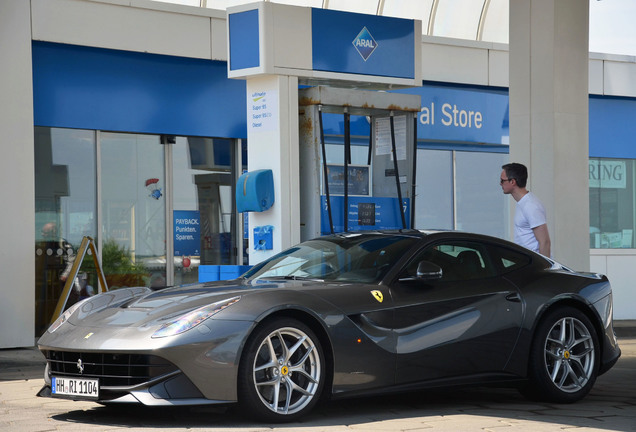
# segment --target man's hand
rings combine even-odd
[[[549,234],[547,224],[544,224],[534,228],[533,229],[534,234],[539,244],[539,252],[543,255],[547,257],[551,257],[551,243]]]

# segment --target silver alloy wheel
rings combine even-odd
[[[546,370],[553,384],[560,390],[567,393],[573,393],[582,389],[593,375],[595,364],[595,350],[594,341],[589,329],[578,319],[570,317],[564,317],[556,322],[549,331],[545,343],[544,357]]]
[[[278,414],[293,414],[301,410],[310,403],[315,396],[318,389],[322,371],[321,367],[320,356],[313,341],[303,332],[296,328],[286,327],[272,331],[261,343],[254,360],[253,371],[253,381],[260,399],[267,408]]]

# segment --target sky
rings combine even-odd
[[[590,0],[590,38],[589,51],[594,52],[636,56],[636,0]]]

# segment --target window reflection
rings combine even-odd
[[[84,236],[96,236],[96,194],[95,133],[91,131],[35,127],[35,265],[36,269],[35,284],[36,334],[41,334],[48,326],[63,289],[77,250]],[[96,276],[83,266],[69,297],[68,305],[95,292],[97,285]]]
[[[636,227],[636,222],[634,208],[636,189],[634,185],[634,165],[636,161],[629,159],[589,158],[590,224],[590,248],[607,249],[634,248],[634,231]]]

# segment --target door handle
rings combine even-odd
[[[519,294],[517,293],[511,293],[506,296],[506,300],[513,302],[521,302],[521,298]]]

